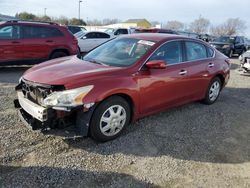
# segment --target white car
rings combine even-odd
[[[111,39],[111,36],[108,34],[103,32],[95,31],[91,31],[87,32],[83,32],[75,34],[75,35],[78,40],[78,45],[80,49],[80,52],[88,52],[98,46],[107,41]]]
[[[111,35],[112,36],[122,35],[127,34],[131,34],[132,33],[132,29],[120,28],[109,28],[104,31],[105,32]]]

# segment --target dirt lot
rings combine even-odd
[[[104,144],[98,144],[89,138],[74,140],[66,140],[56,136],[50,136],[27,129],[18,119],[17,114],[12,105],[12,101],[15,97],[14,86],[24,69],[0,69],[0,185],[4,187],[113,187],[218,187],[250,187],[250,77],[239,76],[236,72],[238,61],[233,59],[231,78],[229,83],[222,93],[219,99],[214,105],[208,106],[199,103],[195,103],[161,113],[141,120],[130,126],[120,138]]]

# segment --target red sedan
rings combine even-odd
[[[203,41],[175,35],[157,34],[135,34],[133,35],[127,35],[110,41],[98,47],[83,57],[80,58],[76,56],[65,57],[53,60],[37,65],[25,72],[16,88],[18,97],[15,101],[15,106],[20,109],[20,114],[23,120],[31,125],[33,129],[62,128],[70,125],[74,126],[78,135],[85,136],[89,135],[96,140],[101,141],[107,141],[115,138],[121,134],[124,129],[130,122],[151,114],[173,107],[194,101],[202,101],[207,104],[211,104],[215,102],[219,96],[221,90],[227,83],[229,79],[229,72],[230,66],[228,58]]]

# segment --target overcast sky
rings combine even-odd
[[[212,24],[219,24],[230,18],[239,18],[243,20],[247,23],[247,28],[246,33],[250,38],[250,0],[84,0],[81,4],[81,16],[84,20],[89,19],[117,18],[123,20],[134,18],[145,18],[151,21],[158,21],[164,23],[171,20],[177,20],[185,23],[189,23],[200,16],[210,19]],[[47,8],[47,15],[58,17],[62,15],[68,17],[78,17],[78,0],[0,0],[0,14],[14,15],[18,12],[26,11],[31,13],[43,15],[44,13],[44,8]]]

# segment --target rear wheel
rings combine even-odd
[[[127,125],[129,124],[131,113],[130,107],[126,100],[125,101],[122,97],[116,96],[114,96],[104,101],[98,106],[93,114],[90,127],[90,133],[93,139],[97,140],[98,141],[103,142],[111,140],[119,136]]]
[[[68,55],[64,52],[62,51],[58,51],[54,52],[51,56],[50,59],[53,59],[66,56]]]
[[[207,91],[205,99],[202,101],[206,104],[210,104],[209,105],[214,103],[218,98],[219,97],[222,86],[222,83],[220,78],[216,77],[210,82],[208,89],[207,90]]]

